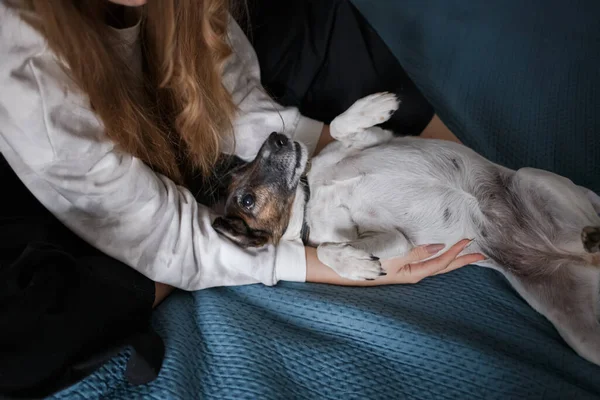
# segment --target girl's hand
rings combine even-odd
[[[414,284],[429,276],[446,273],[475,262],[484,260],[485,256],[475,253],[457,257],[471,241],[469,240],[462,240],[437,257],[428,259],[441,250],[438,246],[434,245],[417,247],[404,256],[382,261],[382,266],[388,274],[372,281],[356,281],[342,278],[330,268],[319,261],[316,254],[316,249],[308,247],[306,248],[307,262],[307,282],[324,283],[351,286],[373,286],[395,284]]]

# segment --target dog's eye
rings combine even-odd
[[[249,209],[253,207],[255,203],[255,200],[253,195],[249,194],[246,194],[241,197],[240,202],[241,206],[247,209]]]

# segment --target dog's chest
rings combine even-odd
[[[352,183],[344,184],[336,183],[338,184],[322,185],[311,188],[311,194],[310,199],[306,207],[306,221],[310,229],[310,242],[314,245],[325,242],[337,242],[353,240],[358,236],[358,228],[352,217],[351,210],[351,205],[348,200],[352,193]]]

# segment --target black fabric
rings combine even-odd
[[[308,117],[328,123],[360,98],[373,93],[383,91],[395,92],[402,102],[401,107],[383,127],[403,135],[419,135],[434,115],[434,110],[413,83],[395,57],[377,34],[350,2],[346,0],[248,0],[249,20],[240,16],[238,21],[253,44],[259,59],[263,87],[280,103],[287,106],[296,106]]]
[[[0,396],[31,398],[43,397],[84,377],[126,346],[133,345],[135,361],[128,370],[127,376],[132,383],[150,381],[160,368],[164,351],[162,343],[151,330],[149,322],[154,298],[154,283],[132,269],[94,249],[67,229],[56,219],[30,194],[2,157],[0,163],[0,180],[3,194],[0,198]]]

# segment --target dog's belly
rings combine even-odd
[[[526,269],[543,255],[527,249],[537,249],[540,243],[557,243],[566,251],[582,252],[580,236],[581,229],[586,225],[595,226],[600,223],[600,219],[582,190],[566,179],[545,171],[526,169],[515,171],[496,165],[463,146],[448,142],[410,138],[398,138],[387,143],[358,152],[341,148],[323,160],[316,157],[308,177],[312,192],[307,214],[313,244],[352,241],[368,233],[401,232],[412,245],[442,243],[449,246],[464,238],[476,239],[476,243],[469,247],[470,252],[481,252],[499,264],[508,265],[518,269]]]
[[[474,238],[477,234],[471,210],[473,200],[447,190],[442,187],[417,185],[416,182],[402,181],[403,186],[396,180],[386,182],[387,186],[383,186],[379,176],[365,175],[364,179],[368,182],[359,182],[354,185],[334,185],[314,191],[307,209],[307,220],[311,229],[311,243],[316,244],[327,242],[343,242],[355,240],[365,233],[399,231],[414,245],[437,243],[453,244],[464,238]]]
[[[389,143],[357,152],[339,149],[346,154],[336,158],[337,164],[320,162],[319,157],[315,158],[309,176],[312,192],[307,211],[307,219],[311,228],[311,241],[315,244],[326,242],[339,242],[353,240],[367,232],[401,231],[413,245],[436,243],[452,244],[463,238],[472,238],[477,236],[478,201],[469,190],[471,183],[470,173],[478,172],[478,177],[493,173],[498,167],[477,156],[472,158],[467,154],[470,150],[416,139],[398,138]]]

